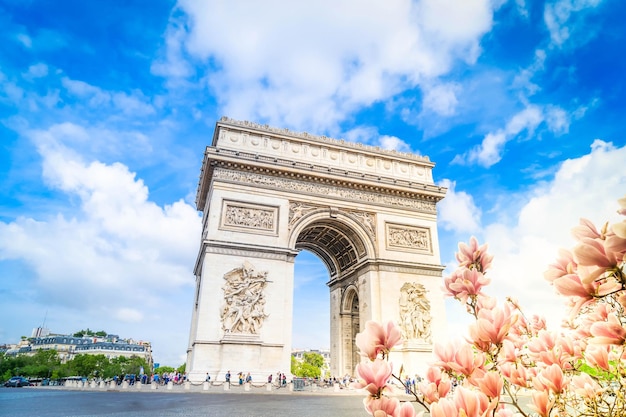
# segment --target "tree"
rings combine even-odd
[[[301,361],[298,360],[294,357],[292,357],[291,368],[291,373],[299,377],[318,378],[321,376],[321,369],[324,365],[324,359],[322,355],[318,353],[312,352],[305,352]]]

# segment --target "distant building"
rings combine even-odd
[[[39,350],[56,350],[62,363],[69,361],[79,354],[88,354],[95,355],[102,354],[109,359],[111,359],[122,356],[129,358],[135,356],[143,358],[151,368],[153,362],[151,346],[150,342],[140,341],[135,341],[132,339],[120,339],[118,335],[96,336],[89,336],[77,337],[70,335],[51,334],[47,329],[37,328],[44,331],[33,331],[33,334],[39,334],[44,336],[38,336],[22,340],[16,345],[10,346],[6,351],[6,355],[33,355]]]

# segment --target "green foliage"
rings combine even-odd
[[[94,355],[84,354],[79,354],[65,364],[61,364],[57,352],[53,350],[39,350],[33,356],[21,355],[16,357],[8,356],[0,357],[0,380],[5,381],[13,376],[20,375],[31,378],[49,378],[56,379],[71,376],[81,376],[108,379],[116,375],[121,376],[128,374],[139,374],[141,367],[145,370],[149,369],[146,361],[142,358],[135,356],[128,358],[121,356],[110,360],[103,354]]]
[[[182,374],[184,374],[186,370],[186,363],[184,363],[176,369],[176,371]]]
[[[165,373],[171,373],[176,371],[176,369],[172,367],[168,366],[161,366],[155,370],[155,373],[162,375]]]
[[[313,352],[305,352],[303,355],[303,361],[313,366],[321,369],[324,365],[324,358],[321,354]]]
[[[291,373],[296,376],[300,377],[319,378],[321,375],[321,369],[324,365],[324,359],[322,355],[314,352],[304,352],[302,361],[298,361],[295,357],[292,356],[291,361]]]
[[[106,331],[102,330],[95,332],[87,328],[88,329],[78,331],[73,334],[74,337],[78,337],[93,336],[103,337],[107,336],[108,333]]]

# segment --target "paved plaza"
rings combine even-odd
[[[328,416],[339,417],[362,417],[367,415],[363,408],[363,396],[356,393],[314,392],[290,392],[286,390],[277,390],[273,392],[255,391],[248,392],[233,390],[229,392],[220,391],[184,390],[180,386],[170,390],[165,389],[151,390],[118,390],[68,389],[57,387],[31,387],[27,388],[0,388],[0,417],[29,416],[51,417],[70,416],[119,416],[132,417],[136,416],[163,417],[175,416],[184,417],[307,417],[311,416],[320,417]]]

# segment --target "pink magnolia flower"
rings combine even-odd
[[[564,275],[573,274],[575,273],[577,265],[574,260],[573,255],[569,250],[565,249],[559,249],[559,256],[555,262],[549,265],[548,269],[544,273],[544,278],[549,281],[552,282],[557,278],[563,277]]]
[[[449,363],[449,365],[454,371],[467,377],[478,377],[482,376],[484,372],[483,368],[486,360],[484,353],[479,351],[475,352],[469,344],[462,344],[457,350],[454,358],[454,362]]]
[[[499,369],[503,376],[512,384],[519,387],[524,388],[528,388],[528,383],[529,375],[526,368],[520,364],[509,363],[505,363],[500,365]]]
[[[361,355],[373,360],[377,357],[379,353],[388,354],[391,349],[402,341],[401,331],[393,322],[389,321],[384,326],[374,321],[368,321],[365,325],[365,330],[361,333],[357,334],[355,342],[360,351]]]
[[[487,416],[489,412],[494,410],[498,401],[490,402],[488,398],[484,393],[471,390],[461,386],[456,389],[454,396],[454,402],[459,412],[459,416],[476,417],[480,417]]]
[[[528,406],[538,413],[540,417],[549,417],[552,409],[554,405],[554,399],[551,399],[547,391],[536,391],[532,393],[532,397],[533,403]]]
[[[447,374],[440,373],[440,378],[428,379],[427,376],[427,381],[423,381],[418,383],[418,389],[422,394],[425,402],[429,403],[433,403],[438,401],[442,398],[446,397],[450,391],[452,387],[451,381]]]
[[[592,273],[588,273],[588,276],[583,279],[584,284],[590,282],[590,280],[595,279],[604,272],[616,269],[621,262],[623,257],[620,252],[616,252],[606,248],[603,240],[599,239],[584,238],[579,245],[574,248],[574,255],[578,265],[594,267],[603,272],[595,272],[594,268]]]
[[[416,413],[415,409],[412,404],[408,402],[404,402],[399,408],[395,417],[422,417],[424,412]]]
[[[445,371],[451,371],[452,369],[449,364],[455,361],[454,357],[455,357],[457,347],[461,342],[452,342],[452,341],[445,344],[435,343],[434,345],[433,352],[436,359],[434,363],[435,367],[430,367],[427,372],[427,379],[432,382],[436,381],[430,378],[429,373],[434,373],[435,375],[438,371],[440,377],[441,372],[438,367],[439,367]]]
[[[626,330],[622,325],[614,312],[608,315],[608,320],[604,322],[597,322],[591,325],[590,331],[593,338],[588,342],[592,344],[623,345],[626,341]]]
[[[368,413],[376,417],[387,417],[389,416],[396,417],[398,411],[400,407],[399,400],[396,398],[391,398],[383,396],[379,398],[367,397],[364,401],[365,408]]]
[[[380,396],[383,390],[388,387],[387,383],[392,374],[392,365],[388,362],[378,358],[373,361],[363,362],[356,366],[356,371],[357,375],[360,379],[359,382],[352,384],[355,389],[359,389],[363,388],[368,391],[371,396],[376,397]]]
[[[618,203],[620,206],[620,207],[617,212],[618,212],[618,214],[626,216],[626,196],[625,196],[622,198],[618,199]]]
[[[553,364],[543,369],[536,378],[539,382],[538,386],[543,386],[555,394],[559,394],[563,392],[569,382],[567,378],[565,378],[562,368],[558,364]]]
[[[491,309],[481,309],[478,313],[477,321],[469,327],[469,334],[471,339],[476,347],[484,351],[488,351],[491,344],[496,345],[500,345],[508,335],[509,331],[516,321],[518,316],[513,314],[508,303],[502,307]]]
[[[584,398],[591,399],[595,398],[602,393],[603,390],[601,386],[586,373],[581,373],[581,374],[573,376],[571,382],[575,393],[580,396]]]
[[[442,398],[441,400],[432,404],[430,410],[431,417],[458,417],[459,413],[455,404],[452,399]]]
[[[579,241],[585,238],[589,238],[596,239],[603,237],[597,230],[594,224],[590,221],[586,219],[582,218],[580,220],[580,224],[572,229],[572,235]]]
[[[489,371],[481,378],[477,380],[480,391],[486,395],[490,399],[499,398],[503,390],[504,382],[501,376],[498,372],[494,371]]]
[[[587,347],[584,355],[586,360],[590,365],[601,369],[605,371],[610,371],[609,356],[609,346],[605,345],[591,345]]]
[[[623,221],[618,223],[613,224],[611,227],[612,231],[619,237],[623,239],[626,239],[626,220]]]
[[[460,268],[476,269],[481,272],[485,272],[490,268],[493,258],[493,256],[487,253],[488,245],[486,244],[479,246],[477,239],[472,236],[468,245],[461,241],[458,246],[459,250],[456,254],[456,258],[459,263]]]
[[[450,276],[444,279],[445,295],[453,297],[460,300],[462,302],[466,302],[469,297],[481,294],[482,287],[490,283],[490,279],[486,277],[483,273],[475,269],[458,269]]]

